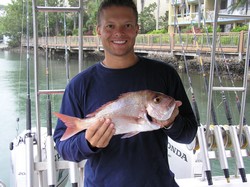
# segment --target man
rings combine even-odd
[[[151,187],[177,187],[173,173],[169,170],[167,151],[167,140],[168,136],[177,142],[186,143],[190,143],[196,135],[197,125],[195,118],[181,81],[176,71],[170,66],[162,62],[145,58],[139,57],[134,53],[134,46],[136,37],[139,30],[138,22],[138,13],[135,5],[132,0],[104,0],[99,7],[97,32],[103,44],[105,57],[103,61],[92,66],[74,77],[65,90],[61,108],[61,113],[82,118],[106,103],[117,98],[122,93],[147,89],[164,93],[173,97],[176,99],[176,107],[170,119],[166,121],[159,121],[152,119],[162,127],[158,130],[141,133],[133,137],[122,140],[120,135],[113,136],[115,132],[115,127],[111,119],[101,119],[96,124],[64,141],[59,141],[65,131],[66,127],[59,119],[54,135],[54,139],[58,150],[64,159],[78,162],[84,159],[88,159],[85,168],[85,179],[84,183],[86,187],[142,187],[146,186]]]

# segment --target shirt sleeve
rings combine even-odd
[[[195,116],[188,98],[186,93],[182,82],[177,72],[175,71],[174,70],[174,74],[171,79],[171,83],[168,83],[171,85],[170,94],[171,95],[177,100],[181,101],[183,103],[182,104],[179,108],[179,114],[176,118],[171,128],[167,129],[163,129],[166,134],[170,137],[177,142],[181,143],[185,143],[187,144],[192,142],[196,135],[198,126],[197,123]]]
[[[100,151],[99,149],[95,150],[92,150],[89,145],[86,139],[85,138],[85,131],[83,131],[77,134],[66,140],[62,141],[60,141],[61,138],[65,131],[67,127],[64,124],[59,118],[54,132],[54,140],[56,144],[56,147],[59,153],[63,158],[63,159],[72,161],[79,162],[90,157],[91,155],[96,154]],[[80,96],[77,96],[72,88],[69,89],[69,85],[65,91],[62,101],[60,113],[68,115],[77,117],[82,118],[83,114],[83,113],[80,106],[81,104],[79,99],[76,99]]]

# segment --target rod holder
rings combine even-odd
[[[230,179],[228,167],[228,163],[226,155],[225,148],[222,135],[221,127],[217,125],[215,125],[214,128],[214,133],[217,145],[217,148],[219,156],[219,160],[221,167],[221,168],[224,172],[225,177],[227,180],[227,182],[230,182]]]
[[[79,182],[78,180],[79,176],[78,177],[79,170],[78,172],[78,167],[77,163],[73,162],[69,162],[70,179],[70,181],[72,185],[72,186],[77,187]]]
[[[210,162],[208,152],[206,140],[204,130],[204,128],[201,124],[198,128],[198,129],[197,133],[200,147],[201,151],[200,151],[202,159],[204,166],[204,171],[205,171],[208,183],[208,185],[213,185],[212,177],[211,172]]]
[[[250,127],[247,125],[246,124],[243,128],[243,131],[246,137],[247,144],[250,150]]]
[[[244,164],[241,152],[239,141],[237,133],[236,126],[229,126],[229,130],[232,143],[234,151],[234,155],[236,160],[237,169],[238,167],[242,180],[242,182],[247,182],[246,174],[245,173]]]
[[[47,172],[48,186],[55,186],[56,182],[56,172],[55,159],[54,144],[52,136],[47,136],[46,143],[47,159]]]
[[[27,130],[27,136],[25,137],[26,149],[26,186],[29,187],[33,187],[34,183],[34,164],[33,147],[33,138],[31,134],[31,130]]]

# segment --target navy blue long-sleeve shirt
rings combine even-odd
[[[84,183],[86,187],[161,187],[178,187],[174,179],[174,175],[169,168],[167,154],[167,136],[180,143],[190,143],[196,135],[197,127],[197,123],[180,78],[174,68],[162,62],[140,57],[138,63],[131,67],[123,69],[111,69],[104,67],[100,62],[94,65],[75,76],[68,85],[64,94],[61,107],[61,113],[82,118],[109,101],[117,99],[120,94],[133,91],[145,90],[146,89],[163,93],[183,102],[179,109],[179,114],[170,129],[161,129],[153,131],[140,133],[138,135],[125,139],[121,139],[121,135],[113,136],[107,148],[92,150],[89,146],[85,137],[85,130],[72,137],[64,141],[59,141],[66,128],[62,121],[58,120],[54,135],[57,149],[63,159],[78,162],[88,158],[85,168],[85,181]]]

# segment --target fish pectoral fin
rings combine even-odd
[[[144,124],[146,122],[144,117],[143,119],[141,116],[132,116],[126,115],[123,115],[119,116],[119,119],[124,120],[128,123],[137,124]]]
[[[123,139],[132,137],[140,133],[141,132],[136,131],[134,132],[128,133],[122,136],[121,138]]]

